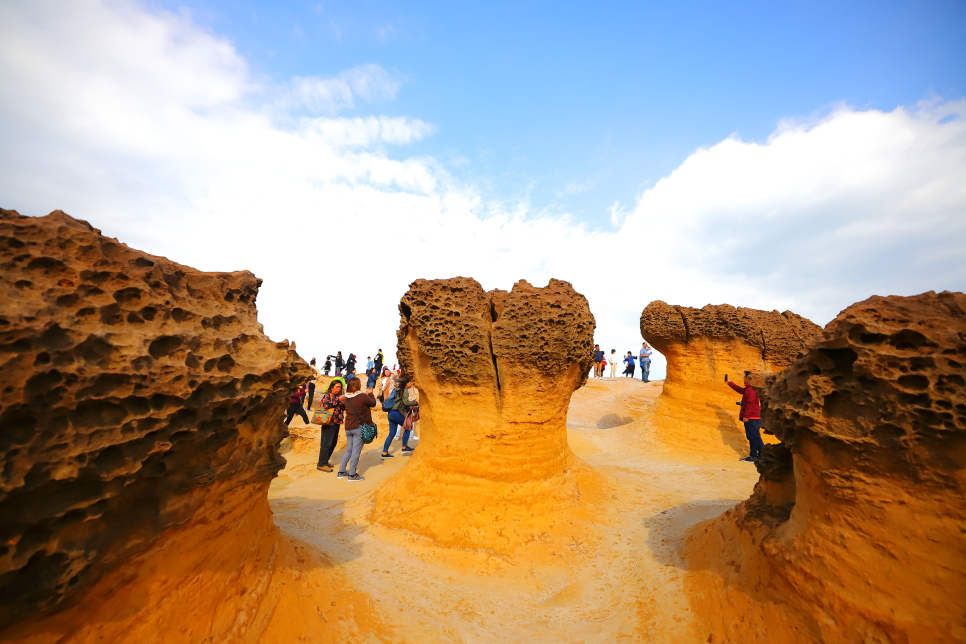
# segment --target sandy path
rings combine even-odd
[[[315,470],[319,440],[304,443],[308,450],[287,452],[288,465],[270,489],[270,501],[281,531],[321,550],[356,587],[371,597],[383,618],[395,628],[395,641],[430,642],[610,642],[618,640],[665,642],[706,642],[707,638],[692,618],[683,590],[683,573],[677,553],[684,530],[694,523],[717,515],[749,496],[758,476],[752,465],[735,461],[717,463],[686,460],[655,448],[648,418],[662,383],[645,384],[629,378],[593,380],[573,395],[568,421],[568,439],[574,452],[601,473],[612,487],[607,507],[592,508],[602,516],[589,538],[558,534],[551,545],[522,549],[512,561],[480,553],[439,549],[406,533],[369,525],[364,516],[366,494],[406,465],[407,456],[380,460],[381,439],[366,447],[358,469],[367,479],[355,484]],[[374,412],[383,437],[386,429],[384,414]],[[332,461],[340,459],[343,447],[341,440]],[[394,440],[392,450],[397,454],[401,443]]]

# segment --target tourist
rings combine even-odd
[[[740,404],[739,421],[743,422],[750,449],[749,456],[740,460],[746,462],[757,462],[764,444],[760,436],[761,421],[759,397],[750,382],[751,371],[744,371],[744,388],[730,381],[727,374],[724,377],[725,383],[735,391],[742,394],[742,399]]]
[[[367,375],[375,366],[374,362],[371,357],[367,357],[366,372]]]
[[[342,376],[342,372],[345,366],[345,362],[342,356],[341,351],[337,351],[335,358],[335,376]]]
[[[341,399],[345,406],[346,413],[345,422],[345,432],[347,445],[336,478],[346,478],[350,481],[361,481],[365,478],[358,474],[356,470],[363,445],[361,425],[374,425],[371,415],[371,408],[376,405],[376,401],[372,394],[372,389],[361,392],[361,380],[355,376],[348,381],[347,392]]]
[[[312,408],[313,401],[316,388],[316,384],[314,380],[313,380],[308,383],[308,406],[307,404],[308,410]]]
[[[327,356],[325,362],[323,366],[324,373],[326,376],[330,375],[330,371],[332,367],[332,360],[333,356]]]
[[[630,350],[628,351],[623,361],[627,365],[623,373],[625,375],[633,378],[634,374],[635,366],[635,358]]]
[[[612,349],[611,355],[609,356],[610,372],[610,377],[616,377],[616,371],[618,364],[616,349]]]
[[[409,391],[414,385],[407,377],[401,376],[396,382],[396,386],[385,400],[391,400],[394,394],[395,398],[392,410],[388,412],[389,430],[381,455],[382,459],[395,458],[389,452],[389,448],[393,439],[396,435],[398,428],[405,423],[406,417],[413,408],[418,406],[418,399],[413,391]],[[401,452],[408,455],[415,450],[408,446],[411,430],[403,430],[402,435],[402,447]]]
[[[378,398],[380,402],[384,401],[388,398],[395,386],[395,374],[389,367],[384,366],[380,377],[380,381],[377,384]]]
[[[309,363],[311,367],[315,368],[317,363],[316,362],[316,358],[314,357],[313,356]]]
[[[599,345],[595,344],[593,353],[594,371],[594,377],[601,378],[603,377],[603,372],[604,352],[600,350]]]
[[[649,374],[651,362],[652,349],[646,341],[642,343],[639,358],[639,363],[641,371],[642,380],[645,384],[649,382]]]
[[[347,374],[354,374],[357,360],[355,354],[350,353],[345,363],[345,369]],[[349,377],[352,377],[347,375],[347,382]]]
[[[366,371],[368,376],[366,388],[371,390],[375,388],[376,384],[379,374],[376,368],[374,366]]]
[[[336,377],[330,382],[326,393],[322,395],[321,404],[322,409],[331,409],[333,412],[328,424],[322,425],[319,459],[317,469],[326,472],[332,472],[333,469],[329,461],[336,446],[340,427],[344,420],[345,407],[342,397],[344,385],[341,377]]]
[[[381,372],[385,361],[384,356],[382,349],[378,349],[374,362],[374,366],[377,372]]]
[[[309,420],[306,412],[302,404],[306,391],[306,386],[304,384],[295,391],[290,398],[285,425],[288,426],[293,418],[296,414],[300,415],[305,423],[309,425]]]

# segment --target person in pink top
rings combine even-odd
[[[758,460],[763,444],[760,434],[761,424],[761,412],[760,403],[757,393],[750,384],[751,371],[744,371],[744,388],[730,381],[727,374],[723,377],[727,385],[735,391],[743,395],[740,404],[739,420],[743,422],[746,434],[750,447],[749,457],[739,459],[746,462],[754,462]]]

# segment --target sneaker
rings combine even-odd
[[[346,472],[342,471],[341,471],[337,473],[337,479],[342,479],[347,477],[348,476]]]
[[[414,448],[409,447],[407,446],[408,447],[403,447],[401,451],[405,453],[410,453],[414,451]]]
[[[754,462],[758,459],[753,458],[749,456],[750,457],[746,457],[739,459],[739,460],[743,462]]]
[[[382,453],[381,456],[382,459],[385,459],[394,458],[394,455],[387,453]]]
[[[354,482],[357,481],[362,481],[366,478],[361,475],[358,474],[348,475],[348,481]]]

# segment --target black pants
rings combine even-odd
[[[314,383],[309,383],[308,390],[308,408],[311,409],[315,391],[316,388]]]
[[[329,461],[338,441],[340,425],[321,425],[321,440],[318,466],[329,465]]]
[[[298,414],[302,417],[305,423],[309,425],[309,420],[305,410],[302,405],[296,402],[294,402],[289,405],[287,412],[287,417],[285,422],[285,426],[289,425],[294,416]]]

